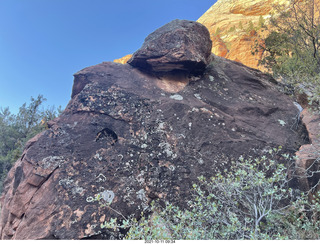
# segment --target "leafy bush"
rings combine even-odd
[[[289,186],[290,180],[288,176],[288,171],[294,160],[287,155],[281,155],[288,163],[287,168],[276,160],[279,150],[275,149],[269,151],[267,156],[252,160],[240,158],[238,162],[233,162],[229,169],[218,173],[210,179],[199,177],[199,184],[193,184],[193,194],[186,210],[168,203],[164,208],[153,202],[150,210],[152,214],[147,215],[142,213],[139,220],[132,218],[126,219],[123,215],[121,220],[115,218],[105,223],[101,227],[118,231],[122,229],[127,231],[125,235],[119,237],[126,239],[162,240],[171,239],[179,239],[188,240],[203,239],[207,240],[218,239],[314,239],[320,238],[320,226],[319,215],[320,211],[319,196],[312,202],[308,202],[307,197],[296,190],[292,190]],[[275,158],[270,160],[270,156]],[[101,200],[98,195],[97,200]]]
[[[46,129],[47,125],[47,121],[54,119],[61,112],[61,108],[56,109],[53,107],[45,109],[41,108],[41,106],[46,99],[41,94],[36,98],[31,97],[31,101],[28,106],[25,102],[19,109],[19,111],[16,115],[11,113],[8,107],[4,109],[0,108],[0,192],[2,192],[2,184],[14,162],[20,157],[25,144],[27,141],[37,134]]]
[[[301,0],[290,0],[288,5],[279,5],[275,7],[277,13],[270,20],[270,24],[268,28],[269,33],[264,39],[264,45],[256,44],[254,48],[256,52],[263,52],[264,56],[260,63],[266,67],[282,83],[291,87],[298,93],[303,93],[307,95],[310,103],[315,109],[320,111],[320,51],[320,17],[319,13],[320,9],[320,5],[319,1],[311,0],[299,1]]]

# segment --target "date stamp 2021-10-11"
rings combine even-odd
[[[149,244],[169,244],[176,243],[176,241],[174,240],[145,240],[144,243]]]

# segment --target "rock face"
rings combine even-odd
[[[226,169],[230,160],[236,160],[240,155],[255,156],[270,148],[281,145],[286,152],[293,153],[303,144],[298,133],[291,129],[299,112],[291,99],[278,92],[272,78],[258,71],[213,55],[210,63],[206,68],[196,69],[188,65],[177,65],[179,57],[183,58],[180,63],[185,64],[184,54],[186,43],[193,40],[184,37],[185,31],[175,31],[177,36],[173,38],[181,48],[181,55],[175,57],[174,66],[168,74],[154,75],[151,71],[168,70],[160,61],[150,62],[151,67],[147,73],[141,71],[146,66],[136,68],[128,64],[121,64],[106,62],[84,69],[75,74],[72,98],[67,107],[60,117],[49,123],[49,129],[29,141],[21,157],[10,171],[6,180],[1,200],[0,239],[56,239],[111,238],[110,233],[99,225],[113,217],[139,215],[141,211],[147,209],[151,200],[169,201],[184,206],[189,198],[192,185],[201,174],[209,178],[219,169]],[[193,59],[206,64],[208,57],[202,60],[203,50],[211,50],[210,42],[203,42],[207,46],[196,49],[202,54],[195,54]],[[101,195],[104,202],[110,203],[110,207],[101,207],[99,203],[93,200],[97,194]],[[199,77],[181,76],[181,72],[172,72],[178,67],[190,74],[196,73]],[[132,62],[136,67],[141,62],[134,62],[140,55],[138,51]],[[166,60],[166,56],[161,54],[157,59]],[[161,32],[167,33],[162,27]],[[155,45],[158,40],[152,40]]]
[[[117,59],[116,58],[113,62],[124,64],[128,62],[132,56],[133,55],[129,54],[121,58]]]
[[[262,24],[267,24],[270,17],[274,10],[273,4],[282,4],[289,3],[289,0],[218,0],[211,8],[198,19],[198,22],[201,23],[207,27],[211,35],[212,40],[219,38],[219,43],[213,45],[212,52],[217,55],[240,62],[250,67],[263,70],[263,67],[258,66],[258,63],[262,56],[262,52],[252,56],[252,46],[254,46],[256,41],[260,42],[258,34],[263,34],[259,32]],[[225,47],[227,47],[227,52],[225,51]],[[252,30],[256,30],[253,33]]]
[[[203,73],[208,63],[211,52],[211,48],[212,44],[210,39],[210,35],[206,27],[194,21],[180,20],[174,20],[150,34],[145,40],[142,47],[132,55],[132,58],[127,62],[131,65],[148,72],[161,74],[180,71],[181,72],[193,75],[198,75]]]
[[[263,66],[259,65],[259,61],[263,56],[262,51],[258,52],[254,55],[252,55],[253,47],[256,43],[263,44],[261,37],[265,37],[267,35],[268,31],[261,29],[262,25],[268,26],[271,15],[272,14],[276,13],[275,5],[288,5],[289,7],[290,0],[218,0],[215,4],[206,11],[197,21],[208,28],[213,45],[212,46],[212,51],[215,55],[239,62],[247,66],[258,69],[262,71],[267,71]],[[122,58],[113,61],[120,63],[125,63],[130,59],[131,55],[128,55]]]
[[[319,162],[320,154],[320,118],[319,114],[315,114],[311,112],[307,109],[304,109],[301,114],[302,121],[305,125],[308,132],[308,136],[310,140],[309,144],[302,145],[296,155],[298,158],[296,162],[297,171],[299,182],[300,188],[304,191],[308,191],[310,200],[314,199],[312,195],[320,191],[320,166]]]
[[[213,43],[212,47],[212,51],[215,55],[239,62],[253,68],[257,68],[263,71],[266,69],[258,64],[264,53],[259,52],[252,56],[252,48],[257,42],[261,44],[262,42],[259,36],[264,36],[267,32],[261,33],[261,25],[267,25],[270,17],[275,11],[274,4],[288,4],[290,0],[219,0],[196,21],[208,27],[211,39]],[[129,55],[113,61],[121,63],[126,63],[131,56]]]

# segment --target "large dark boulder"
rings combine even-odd
[[[209,32],[205,26],[197,22],[185,20],[174,20],[153,32],[148,36],[140,49],[134,53],[132,57],[128,62],[131,65],[149,72],[162,74],[165,73],[178,71],[194,75],[201,75],[204,71],[209,61],[212,45]]]
[[[1,201],[0,235],[2,239],[55,239],[110,238],[106,230],[100,228],[100,224],[112,217],[135,215],[146,209],[152,200],[168,201],[184,206],[189,198],[192,184],[202,175],[210,177],[219,169],[226,169],[230,161],[236,159],[241,155],[254,157],[273,147],[282,145],[285,151],[291,153],[297,150],[301,143],[299,135],[291,126],[296,123],[298,111],[291,99],[278,92],[270,77],[240,64],[222,58],[214,57],[202,76],[179,79],[179,75],[173,73],[164,77],[143,72],[129,65],[106,62],[86,68],[75,74],[73,97],[60,117],[48,124],[50,128],[29,141],[21,157],[8,174]],[[101,207],[99,203],[91,200],[100,193],[111,207]],[[208,49],[204,47],[196,50]]]

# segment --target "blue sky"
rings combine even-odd
[[[16,113],[22,104],[30,101],[31,96],[36,97],[40,93],[47,99],[45,106],[60,106],[64,109],[70,99],[73,80],[73,74],[86,67],[106,61],[111,61],[131,53],[140,48],[145,37],[156,29],[174,19],[181,19],[196,20],[217,1],[215,0],[70,0],[0,0],[0,108],[9,107],[11,112]]]

